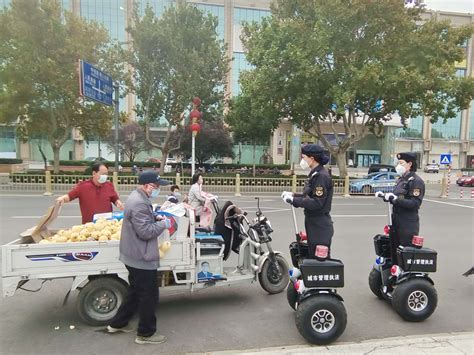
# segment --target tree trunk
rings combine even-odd
[[[59,173],[59,169],[60,151],[60,147],[55,146],[57,145],[52,145],[53,153],[53,160],[54,174],[58,174]]]
[[[336,159],[339,170],[339,176],[340,178],[344,178],[348,175],[346,161],[346,150],[343,150],[339,149],[336,155]]]
[[[44,163],[44,169],[45,171],[49,170],[47,168],[47,158],[42,148],[40,143],[37,144],[37,145],[40,153],[43,159]]]
[[[159,174],[162,175],[164,174],[164,168],[166,164],[166,161],[168,157],[169,152],[168,150],[168,146],[167,142],[166,142],[163,149],[162,150],[162,158],[160,166]]]
[[[254,141],[253,148],[253,177],[257,176],[256,175],[256,144]]]

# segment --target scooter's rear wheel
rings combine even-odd
[[[322,345],[329,344],[338,338],[345,330],[347,322],[347,314],[343,302],[339,300],[336,296],[330,295],[314,295],[304,300],[298,307],[296,311],[296,326],[301,335],[309,342],[313,344]]]
[[[373,294],[377,296],[380,299],[384,299],[383,295],[382,294],[382,288],[381,290],[382,284],[382,279],[381,272],[374,268],[373,268],[370,273],[368,279],[369,287]]]
[[[290,306],[293,310],[296,310],[296,305],[298,298],[298,294],[292,281],[290,281],[287,287],[287,300]]]
[[[436,290],[432,284],[426,279],[415,278],[406,281],[398,285],[393,292],[392,305],[396,312],[404,319],[408,321],[415,322],[423,321],[432,315],[436,308],[438,299]]]
[[[259,281],[262,288],[270,294],[274,294],[282,292],[289,283],[289,267],[286,261],[283,256],[279,255],[275,255],[276,261],[278,264],[278,269],[273,261],[269,258],[266,259],[259,274]]]

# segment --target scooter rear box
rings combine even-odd
[[[373,237],[374,242],[375,252],[377,256],[379,256],[387,258],[391,256],[390,253],[390,239],[388,235],[383,235],[379,234]]]
[[[342,261],[335,259],[317,260],[319,259],[304,259],[300,265],[300,269],[303,277],[304,285],[307,287],[328,287],[326,288],[344,287],[344,265]]]
[[[298,245],[297,242],[292,242],[289,247],[292,263],[294,267],[299,268],[298,261],[299,257],[303,258],[307,258],[308,256],[308,245],[305,243],[300,243],[300,247],[298,249]],[[301,251],[301,256],[300,254]]]
[[[425,272],[436,272],[437,266],[437,251],[427,248],[417,248],[408,246],[406,247],[399,246],[397,249],[397,258],[398,264],[404,271]]]

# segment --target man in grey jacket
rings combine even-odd
[[[161,185],[169,185],[168,181],[163,179],[154,171],[145,171],[139,175],[138,181],[139,185],[130,195],[126,202],[120,240],[120,259],[125,265],[129,273],[129,289],[126,297],[107,329],[109,333],[134,331],[128,324],[134,313],[138,311],[139,321],[135,342],[139,344],[158,344],[166,341],[166,336],[156,334],[156,319],[155,310],[159,297],[157,274],[159,263],[158,238],[164,230],[171,228],[171,222],[167,219],[157,220],[153,213],[153,209],[150,199],[158,196]]]

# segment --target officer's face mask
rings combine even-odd
[[[407,170],[404,165],[403,166],[400,162],[396,167],[396,172],[400,175],[404,175]]]
[[[303,158],[302,158],[300,162],[300,167],[304,170],[306,170],[310,168],[310,166],[307,161]]]

